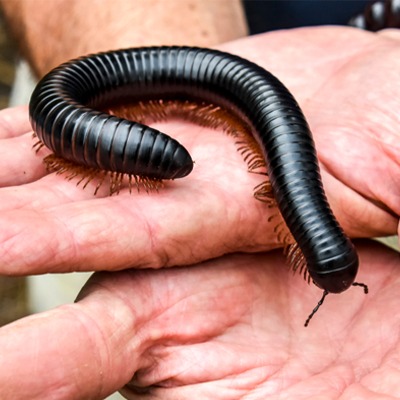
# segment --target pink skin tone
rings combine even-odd
[[[248,173],[231,137],[181,122],[158,124],[188,147],[197,165],[190,176],[167,184],[159,193],[130,195],[126,190],[114,197],[107,197],[107,186],[94,198],[95,181],[84,190],[60,176],[47,175],[40,160],[47,151],[34,154],[26,107],[0,111],[0,273],[14,275],[91,270],[122,271],[115,273],[99,272],[84,286],[77,303],[20,320],[0,329],[0,384],[3,398],[100,399],[131,381],[124,393],[130,399],[142,398],[137,389],[149,387],[147,399],[312,399],[397,398],[400,394],[398,286],[400,281],[400,262],[397,253],[372,242],[356,242],[362,262],[357,280],[370,286],[370,294],[365,296],[361,288],[353,288],[338,296],[330,295],[307,329],[302,327],[305,319],[319,299],[322,291],[288,272],[280,251],[265,252],[279,246],[268,217],[277,212],[252,198],[252,188],[264,178]],[[396,234],[398,227],[400,188],[398,184],[400,153],[399,136],[400,34],[390,30],[377,35],[346,28],[330,27],[277,32],[227,43],[219,48],[251,59],[277,75],[293,93],[305,112],[315,137],[326,192],[336,215],[349,235],[356,237]]]

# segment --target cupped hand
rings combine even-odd
[[[361,261],[359,280],[369,284],[370,293],[366,296],[360,288],[353,288],[339,295],[330,295],[307,328],[303,327],[304,321],[319,299],[322,292],[313,285],[309,286],[297,275],[289,274],[280,251],[252,254],[233,254],[186,268],[181,267],[158,270],[134,270],[95,273],[83,289],[77,303],[23,319],[0,329],[0,383],[2,399],[101,399],[126,385],[121,392],[129,399],[204,399],[223,400],[250,399],[254,400],[295,399],[394,399],[399,397],[400,357],[398,298],[400,279],[400,261],[397,253],[373,242],[357,243]]]
[[[248,173],[232,138],[218,132],[181,122],[161,124],[161,128],[182,142],[190,151],[196,163],[193,173],[185,179],[168,182],[159,193],[129,193],[125,189],[117,196],[109,197],[106,185],[94,196],[95,181],[84,189],[76,186],[77,178],[67,182],[62,176],[46,173],[41,161],[46,151],[35,154],[31,147],[33,143],[26,108],[0,112],[0,225],[0,272],[6,274],[21,274],[78,270],[116,270],[131,267],[158,267],[190,264],[235,251],[263,251],[279,245],[274,229],[277,220],[268,218],[277,213],[252,197],[253,187],[263,180],[264,176]],[[253,60],[278,76],[294,94],[303,108],[314,134],[321,163],[324,185],[335,213],[346,231],[352,236],[369,236],[396,233],[400,211],[399,163],[400,159],[399,135],[400,117],[398,113],[400,98],[397,94],[400,88],[400,43],[396,33],[372,34],[354,29],[326,27],[283,31],[244,39],[224,45],[223,49]]]

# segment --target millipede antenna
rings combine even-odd
[[[369,290],[367,285],[363,283],[354,282],[352,285],[353,286],[359,286],[363,288],[365,294],[368,294]]]
[[[326,297],[329,293],[329,292],[325,290],[323,293],[323,295],[319,302],[318,301],[317,305],[310,314],[305,322],[304,326],[307,327],[310,321],[315,314],[321,306],[323,303]]]

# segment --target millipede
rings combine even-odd
[[[282,238],[290,264],[294,271],[299,271],[310,281],[323,290],[323,296],[305,322],[306,327],[328,293],[340,293],[352,286],[360,286],[368,293],[367,285],[355,281],[359,265],[358,255],[351,241],[345,234],[332,212],[323,188],[314,142],[307,122],[297,102],[287,88],[273,75],[259,66],[238,56],[211,49],[191,47],[164,46],[125,49],[86,56],[65,63],[51,71],[40,81],[32,94],[29,109],[31,123],[38,140],[37,147],[46,146],[54,153],[44,158],[49,170],[66,174],[70,178],[80,175],[87,183],[96,177],[111,178],[110,193],[118,192],[126,179],[132,185],[143,185],[148,189],[157,188],[162,180],[183,178],[193,170],[193,161],[188,151],[174,139],[144,123],[150,119],[156,120],[176,116],[186,118],[197,123],[222,129],[235,137],[251,171],[265,170],[268,180],[255,188],[254,197],[270,205],[276,205],[289,231]]]
[[[385,28],[399,28],[400,24],[400,0],[387,0],[385,1],[376,1],[369,3],[362,13],[357,15],[350,19],[348,25],[362,29],[375,32]]]

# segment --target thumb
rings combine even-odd
[[[129,381],[139,366],[142,344],[139,326],[143,326],[146,316],[132,311],[133,299],[128,305],[120,294],[112,290],[112,286],[98,286],[94,278],[94,283],[87,286],[88,290],[84,290],[79,302],[25,318],[0,329],[0,378],[1,396],[2,400],[28,398],[33,400],[49,398],[56,399],[101,399],[116,391]],[[147,310],[139,304],[135,304],[135,310]],[[138,292],[137,303],[143,297]]]

